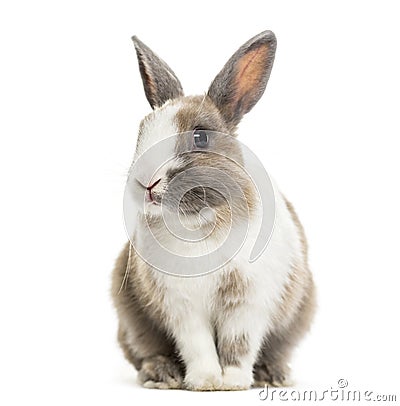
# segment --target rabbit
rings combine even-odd
[[[148,185],[142,185],[141,194],[146,197],[144,208],[139,210],[133,244],[128,242],[117,259],[112,278],[112,296],[119,322],[118,340],[126,359],[138,370],[138,382],[146,388],[181,389],[200,391],[229,390],[244,390],[265,385],[284,386],[290,384],[290,369],[288,365],[293,349],[310,328],[316,306],[315,288],[307,257],[307,244],[303,228],[291,204],[272,181],[275,193],[275,225],[268,245],[256,261],[248,262],[249,249],[255,241],[255,232],[260,222],[260,201],[251,182],[235,171],[233,163],[220,157],[196,152],[186,154],[186,158],[176,156],[162,167]],[[134,35],[133,39],[145,94],[153,111],[143,119],[140,125],[134,161],[155,144],[171,134],[189,133],[207,143],[206,131],[219,131],[235,139],[238,125],[244,115],[250,111],[264,93],[273,64],[276,47],[276,36],[270,31],[264,31],[250,39],[236,51],[212,82],[206,94],[201,96],[185,96],[180,82],[172,69],[149,48]],[[181,204],[190,222],[205,201],[215,212],[216,226],[207,238],[208,250],[220,245],[220,235],[240,221],[240,216],[249,215],[249,229],[246,242],[236,255],[214,272],[194,277],[180,277],[161,272],[138,254],[136,246],[151,254],[154,244],[147,238],[144,223],[148,220],[166,245],[172,238],[163,225],[160,202],[173,178],[192,167],[201,172],[205,166],[222,169],[232,174],[243,190],[250,209],[237,212],[238,218],[228,219],[226,204],[215,196],[210,188],[205,188],[201,194],[190,194],[182,199]],[[170,242],[183,256],[189,252],[204,252],[206,244],[202,242],[190,243],[182,242]],[[147,172],[146,162],[142,162],[141,171]],[[240,161],[240,151],[232,151]]]

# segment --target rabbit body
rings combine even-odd
[[[128,243],[120,255],[113,273],[112,293],[119,319],[118,339],[126,357],[137,368],[139,381],[147,388],[184,388],[192,390],[238,390],[266,384],[283,385],[288,383],[289,374],[288,363],[292,350],[310,326],[315,306],[314,284],[307,262],[307,247],[303,229],[291,205],[280,192],[274,182],[275,198],[275,226],[267,247],[257,260],[250,263],[249,257],[259,232],[262,207],[253,186],[248,184],[246,195],[250,201],[249,227],[244,243],[232,258],[223,250],[219,251],[221,267],[217,271],[197,277],[178,277],[156,270],[144,258],[151,258],[155,249],[152,233],[156,234],[165,246],[180,255],[206,255],[219,247],[227,233],[240,224],[241,218],[224,223],[224,206],[217,207],[218,227],[200,243],[182,241],[167,233],[156,204],[149,204],[148,213],[139,213],[134,236],[134,244]],[[242,115],[247,112],[263,93],[272,63],[276,39],[271,32],[264,32],[248,41],[231,59],[216,79],[205,97],[185,97],[178,81],[169,67],[138,39],[134,39],[147,97],[154,111],[142,121],[135,158],[168,135],[191,130],[197,124],[190,120],[198,116],[213,129],[227,133],[233,133]],[[150,188],[151,200],[164,192],[168,185],[169,174],[177,170],[181,162],[171,160],[156,176],[159,180],[154,188]],[[233,97],[221,101],[221,88],[228,89],[232,82],[241,105],[228,106]],[[237,76],[251,76],[241,89],[237,84]],[[230,83],[230,76],[236,68],[237,74]],[[200,167],[205,162],[197,161],[193,166]],[[170,269],[174,263],[165,263]]]

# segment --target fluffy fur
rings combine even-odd
[[[138,379],[147,388],[184,388],[192,390],[242,390],[254,385],[285,385],[289,376],[288,363],[292,350],[310,326],[314,309],[315,296],[313,280],[308,268],[306,240],[303,229],[292,207],[274,184],[276,213],[275,228],[268,246],[257,261],[249,263],[248,259],[260,227],[261,206],[253,187],[243,181],[243,189],[249,204],[250,223],[247,238],[237,255],[217,271],[200,277],[188,278],[171,276],[155,270],[139,257],[130,243],[125,246],[117,261],[113,274],[112,294],[119,318],[118,339],[125,356],[139,372]],[[135,157],[167,135],[192,130],[198,126],[235,135],[236,125],[258,100],[264,91],[272,66],[276,43],[274,35],[267,31],[251,39],[239,49],[212,83],[208,94],[203,97],[184,97],[180,86],[173,92],[173,87],[177,80],[171,69],[142,43],[134,38],[147,97],[154,110],[141,124]],[[213,202],[213,195],[206,191],[205,198],[214,205],[217,215],[217,226],[205,240],[195,244],[179,241],[165,231],[156,206],[139,215],[134,245],[150,255],[152,250],[147,223],[165,245],[180,255],[204,255],[220,245],[221,240],[230,227],[239,227],[242,218],[234,219],[233,224],[226,221],[227,209],[223,204]],[[198,167],[224,165],[231,173],[234,169],[212,157],[199,154],[186,161],[176,158],[155,176],[161,180],[154,189],[154,196],[163,194],[175,172],[194,165]],[[236,154],[240,161],[240,151],[232,150]]]

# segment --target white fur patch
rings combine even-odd
[[[138,139],[135,154],[135,160],[146,151],[161,141],[177,133],[178,129],[174,121],[177,111],[181,108],[181,104],[177,102],[172,103],[168,102],[161,107],[156,109],[144,119],[141,135]],[[172,156],[174,151],[171,150],[165,153]],[[159,162],[163,162],[161,159]]]
[[[157,185],[152,190],[156,193],[163,190],[166,186],[166,174],[170,171],[175,170],[179,165],[179,159],[175,155],[175,139],[173,136],[179,132],[174,120],[177,112],[182,105],[177,102],[168,102],[161,107],[156,109],[144,119],[140,134],[138,138],[133,164],[131,168],[132,176],[142,185],[142,189],[133,185],[131,189],[136,191],[138,204],[143,210],[145,206],[147,212],[159,215],[159,207],[152,205],[147,205],[143,206],[146,190],[145,188],[153,184],[158,181]]]

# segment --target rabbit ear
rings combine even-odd
[[[221,71],[216,77],[212,83],[208,91],[209,96],[220,111],[228,125],[235,127],[240,121],[244,114],[250,111],[264,93],[271,71],[274,59],[276,47],[276,39],[274,34],[270,31],[264,31],[251,39],[242,46],[229,60]]]
[[[183,96],[183,90],[180,82],[171,68],[148,47],[135,36],[132,37],[136,51],[141,75],[146,96],[152,108],[160,107],[168,100]]]

